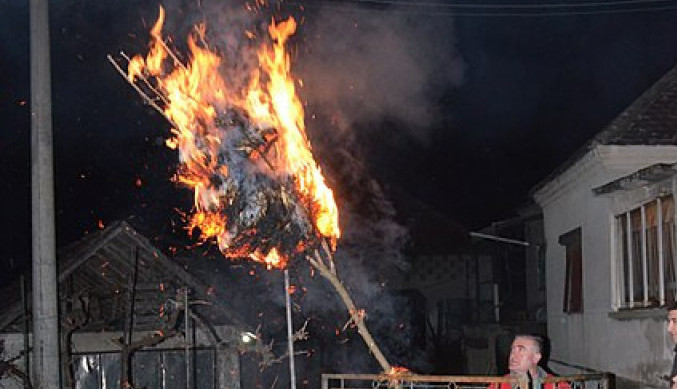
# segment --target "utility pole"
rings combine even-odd
[[[55,238],[53,152],[51,94],[49,20],[48,0],[30,0],[29,18],[30,22],[31,118],[31,190],[32,212],[32,280],[33,338],[33,384],[36,389],[60,389],[59,336]]]

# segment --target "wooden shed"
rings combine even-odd
[[[198,279],[155,247],[126,221],[118,221],[87,236],[58,252],[58,280],[62,358],[62,387],[96,389],[128,387],[181,388],[240,388],[239,356],[247,347],[241,335],[252,331],[240,316],[214,295],[214,288]],[[28,374],[30,367],[30,305],[30,280],[17,280],[0,291],[0,338],[5,343],[2,358]],[[11,376],[0,381],[5,388],[21,387],[23,383]]]

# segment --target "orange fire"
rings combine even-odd
[[[410,374],[411,372],[408,368],[401,366],[392,366],[392,367],[389,373],[391,375],[397,375],[406,374]]]
[[[273,45],[262,44],[258,52],[258,67],[250,71],[248,87],[235,90],[225,81],[220,72],[224,59],[206,45],[206,25],[196,25],[195,33],[188,38],[189,62],[184,65],[165,43],[162,36],[162,28],[165,17],[164,9],[160,7],[160,14],[151,31],[151,43],[149,52],[145,58],[139,55],[132,58],[128,64],[127,77],[131,83],[146,83],[161,99],[157,102],[172,125],[172,137],[166,142],[169,147],[178,150],[180,166],[175,177],[177,182],[192,189],[194,194],[194,207],[187,224],[188,231],[199,230],[201,241],[215,239],[221,251],[228,257],[247,257],[271,267],[282,268],[287,264],[289,254],[274,247],[261,252],[259,247],[233,245],[234,241],[224,209],[230,206],[232,201],[212,177],[216,175],[227,178],[234,174],[219,157],[229,130],[220,125],[221,117],[228,109],[235,108],[245,113],[249,123],[260,128],[275,128],[274,148],[250,150],[249,157],[260,173],[272,178],[289,177],[299,202],[313,225],[315,234],[322,239],[328,239],[333,248],[340,235],[338,211],[333,194],[313,156],[305,128],[303,107],[296,93],[294,80],[291,74],[291,59],[285,48],[286,41],[296,31],[296,23],[293,18],[277,23],[273,19],[268,30]],[[259,232],[253,227],[239,233],[253,237]],[[305,245],[298,241],[295,250],[303,249]]]

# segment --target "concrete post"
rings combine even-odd
[[[33,386],[37,389],[59,389],[60,383],[59,340],[55,237],[52,118],[51,102],[50,51],[48,5],[48,0],[30,0],[30,54],[31,76],[31,182],[32,204],[32,252],[33,350]]]

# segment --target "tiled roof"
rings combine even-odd
[[[551,173],[531,189],[532,194],[565,171],[574,164],[589,151],[599,145],[649,145],[653,146],[664,145],[677,145],[677,66],[675,66],[656,82],[619,115],[612,122],[574,153]]]
[[[623,112],[606,128],[594,137],[592,144],[617,145],[677,145],[677,66],[667,73],[650,88],[646,91]]]

